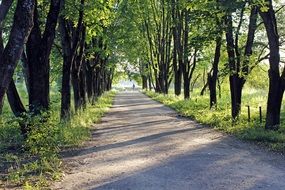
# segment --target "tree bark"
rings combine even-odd
[[[230,84],[231,96],[232,112],[232,116],[233,120],[236,120],[240,114],[241,106],[242,93],[243,87],[246,81],[246,78],[250,72],[249,67],[250,62],[249,62],[252,51],[256,28],[257,14],[257,10],[255,6],[251,9],[250,22],[248,28],[247,43],[246,41],[244,54],[245,58],[243,63],[241,59],[241,54],[239,49],[239,34],[241,26],[243,21],[243,17],[245,8],[245,3],[243,9],[240,15],[240,21],[236,33],[234,41],[232,14],[230,13],[227,14],[226,22],[227,28],[226,34],[227,46],[228,57],[229,61],[230,75]]]
[[[7,93],[8,101],[11,109],[15,116],[18,117],[23,116],[26,111],[26,110],[23,104],[19,95],[15,84],[13,79],[12,79],[8,88]],[[21,127],[21,132],[24,137],[26,137],[28,130],[27,123],[26,125],[25,121],[19,121],[20,129]]]
[[[87,81],[86,83],[86,73],[85,60],[83,60],[83,67],[82,67],[79,75],[80,85],[80,90],[81,104],[82,102],[81,108],[85,109],[87,104],[86,93],[87,95],[86,85]]]
[[[147,76],[143,75],[142,76],[142,88],[145,90],[149,89],[148,88],[148,83]]]
[[[267,107],[266,123],[265,128],[271,130],[277,130],[280,126],[280,116],[282,101],[285,87],[285,69],[280,77],[280,72],[279,68],[280,64],[280,45],[277,24],[275,14],[271,0],[267,0],[269,8],[267,12],[262,12],[260,9],[259,11],[265,26],[269,43],[270,56],[269,61],[270,65],[269,74],[269,87]]]
[[[71,69],[75,57],[74,57],[77,50],[80,39],[80,34],[82,30],[83,25],[84,9],[83,9],[85,1],[81,0],[81,4],[82,6],[79,11],[78,24],[76,29],[72,28],[73,31],[74,29],[74,36],[70,36],[68,26],[68,22],[69,22],[62,14],[60,17],[60,24],[61,40],[63,51],[63,68],[62,79],[61,100],[61,120],[65,120],[70,118],[71,110]],[[65,1],[61,0],[61,4],[62,4],[61,10],[64,10]]]
[[[86,67],[85,65],[86,69],[85,68],[86,72],[86,87],[88,99],[90,103],[92,103],[93,95],[93,90],[94,92],[93,87],[94,85],[93,84],[94,82],[93,77],[94,79],[93,74],[94,74],[93,67],[92,67],[90,62],[92,61],[88,60],[86,62]]]
[[[78,54],[75,59],[73,63],[72,70],[72,80],[74,96],[74,101],[75,111],[77,111],[82,108],[83,104],[84,104],[83,99],[81,92],[81,81],[80,74],[82,74],[82,65],[84,57],[85,43],[85,41],[86,31],[84,26],[81,32],[81,37],[80,41]]]
[[[210,94],[210,108],[211,108],[216,105],[217,105],[217,87],[218,72],[219,68],[218,67],[220,60],[221,50],[222,42],[222,38],[223,37],[219,36],[216,38],[216,42],[215,55],[214,60],[212,68],[212,74],[211,71],[208,75],[208,82]]]
[[[29,99],[30,111],[31,111],[37,114],[42,110],[47,110],[49,107],[49,94],[50,88],[49,84],[50,68],[50,59],[49,59],[52,47],[55,37],[55,31],[60,10],[60,0],[51,0],[47,20],[45,25],[45,29],[42,35],[39,17],[38,13],[37,0],[35,0],[36,4],[34,15],[34,25],[26,47],[29,72],[28,82],[29,84]]]
[[[1,25],[8,13],[8,12],[10,9],[13,2],[13,0],[2,0],[1,4],[0,5],[0,25],[1,29],[2,27]]]
[[[34,2],[33,0],[19,0],[17,4],[16,10],[15,12],[13,25],[10,34],[8,42],[1,56],[0,63],[0,110],[2,109],[4,96],[9,86],[17,63],[22,53],[24,45],[27,41],[29,35],[33,26],[33,22]]]
[[[233,29],[232,14],[230,13],[228,13],[226,20],[227,29],[226,32],[227,49],[228,57],[230,72],[230,78],[229,76],[230,84],[231,100],[232,116],[233,120],[236,120],[240,112],[241,105],[238,102],[238,90],[237,86],[238,82],[238,74],[236,68],[237,67],[236,63],[235,46],[234,42]]]

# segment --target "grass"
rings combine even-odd
[[[17,119],[9,115],[9,111],[4,112],[4,116],[0,120],[0,172],[8,174],[2,176],[2,186],[0,182],[0,188],[5,185],[10,184],[20,186],[22,185],[24,189],[41,189],[48,186],[48,181],[60,179],[62,174],[62,162],[59,156],[59,152],[64,148],[80,146],[85,141],[91,137],[91,130],[90,126],[95,123],[98,123],[103,115],[112,104],[115,93],[114,91],[103,94],[94,105],[87,105],[87,108],[79,113],[73,115],[72,119],[68,122],[64,123],[60,122],[59,113],[60,107],[59,100],[53,96],[53,102],[50,111],[41,115],[41,117],[28,117],[29,125],[32,129],[25,141],[22,137]],[[45,118],[45,122],[43,122],[43,118]]]
[[[246,89],[245,88],[243,96],[243,104],[240,117],[233,125],[231,115],[230,99],[228,94],[224,93],[222,97],[218,101],[218,105],[216,109],[209,109],[209,95],[199,96],[198,92],[194,92],[190,100],[184,100],[182,96],[177,97],[172,93],[166,95],[158,94],[152,91],[147,91],[144,93],[153,99],[162,103],[172,108],[182,115],[193,119],[202,124],[205,124],[227,133],[235,135],[239,138],[261,144],[266,146],[272,150],[285,153],[285,105],[283,105],[281,116],[281,125],[279,131],[268,131],[264,129],[264,119],[266,111],[266,96],[262,95],[266,92],[260,90]],[[263,110],[263,123],[260,125],[259,106],[261,106]],[[247,105],[250,105],[251,111],[251,121],[248,123],[247,109]]]

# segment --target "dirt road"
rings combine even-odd
[[[195,190],[229,190],[240,189],[253,190],[257,189],[280,190],[285,190],[285,159],[281,156],[262,150],[254,145],[242,142],[236,139],[202,126],[190,120],[178,117],[174,111],[152,100],[139,92],[124,92],[117,95],[113,106],[108,114],[103,118],[102,123],[94,126],[93,137],[82,149],[65,154],[65,162],[71,167],[71,171],[67,173],[62,181],[54,184],[51,189],[82,190]]]

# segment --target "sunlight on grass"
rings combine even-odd
[[[246,89],[244,93],[242,110],[238,121],[232,124],[231,113],[230,100],[228,99],[228,95],[223,94],[222,98],[218,99],[218,105],[216,109],[209,109],[209,98],[207,95],[203,96],[199,96],[197,92],[193,92],[191,100],[183,100],[182,96],[177,97],[172,92],[168,95],[157,94],[157,93],[151,91],[147,91],[144,93],[153,99],[162,103],[172,108],[184,116],[190,117],[200,123],[205,124],[231,134],[233,134],[242,139],[261,143],[276,151],[285,152],[285,106],[283,105],[281,116],[281,128],[277,131],[265,131],[264,126],[266,109],[266,96],[261,95],[265,93],[254,89],[250,90]],[[250,105],[251,111],[251,121],[248,123],[248,118],[247,105]],[[262,112],[263,116],[262,120],[262,124],[260,123],[259,110],[260,105],[262,108]]]
[[[112,104],[116,92],[112,91],[104,94],[99,98],[94,105],[87,105],[86,109],[74,115],[70,121],[62,123],[59,117],[60,103],[54,98],[52,106],[50,110],[55,110],[44,113],[39,117],[31,117],[28,122],[31,130],[26,141],[22,138],[20,129],[18,125],[17,119],[11,116],[2,117],[0,120],[0,161],[6,164],[5,168],[8,168],[8,177],[2,180],[20,185],[24,183],[24,189],[39,189],[42,187],[47,186],[50,179],[55,180],[61,178],[61,167],[62,163],[59,154],[60,150],[64,148],[78,146],[90,138],[91,134],[90,131],[93,124],[99,122],[101,118]],[[43,118],[45,118],[46,122],[43,122]]]

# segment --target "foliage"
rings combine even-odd
[[[116,92],[112,91],[106,93],[99,98],[94,105],[88,105],[86,109],[74,115],[74,116],[69,122],[65,123],[60,122],[58,111],[59,107],[59,103],[54,103],[51,110],[55,110],[35,117],[29,117],[28,123],[31,130],[26,140],[23,139],[20,133],[18,122],[14,118],[8,119],[1,119],[2,121],[0,129],[1,141],[0,153],[4,163],[9,164],[9,175],[6,181],[18,184],[23,184],[26,189],[37,189],[43,186],[48,186],[48,180],[55,180],[61,178],[62,163],[60,156],[60,149],[79,146],[90,137],[90,126],[95,123],[98,123],[103,115],[112,104],[112,100]],[[18,150],[16,152],[10,149],[13,148]]]

